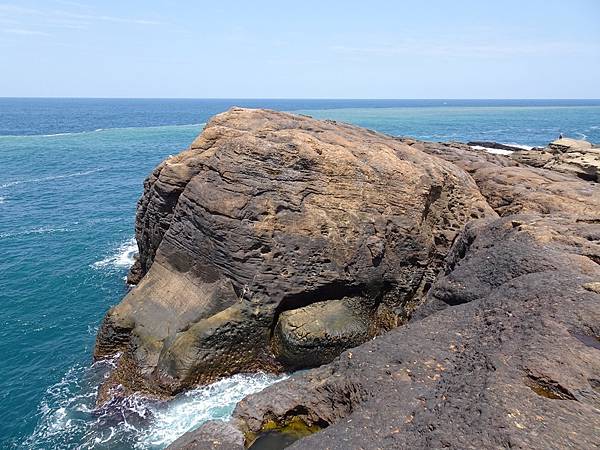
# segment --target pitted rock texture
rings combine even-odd
[[[600,295],[594,288],[600,281],[600,223],[580,222],[576,218],[530,215],[516,215],[470,222],[453,245],[444,270],[430,290],[427,299],[409,323],[341,354],[333,363],[296,375],[240,401],[229,424],[246,435],[246,445],[269,424],[300,420],[308,424],[316,423],[325,429],[293,443],[289,449],[429,449],[434,448],[467,449],[517,448],[521,449],[598,448],[600,423]],[[211,449],[211,439],[223,435],[222,427],[213,426],[209,438],[194,448]],[[245,448],[241,443],[232,450]]]
[[[126,392],[138,391],[166,395],[240,371],[277,370],[321,364],[346,348],[403,322],[433,282],[456,235],[470,219],[496,217],[471,177],[458,167],[389,136],[347,125],[278,112],[235,108],[215,117],[187,150],[161,163],[148,179],[138,207],[136,230],[140,256],[130,278],[140,283],[107,314],[98,334],[95,358],[103,358],[120,354],[116,369],[100,391],[100,401],[109,397],[111,388],[118,385]],[[321,314],[317,303],[342,302],[349,320],[343,324],[328,319],[311,324],[309,333],[302,340],[290,333],[290,311],[298,309],[310,321],[311,314]],[[322,350],[324,358],[315,360],[311,355]],[[334,346],[322,336],[338,338]]]
[[[515,152],[510,156],[515,160],[536,167],[541,167],[563,173],[574,175],[582,179],[589,181],[600,182],[600,148],[594,148],[590,147],[570,147],[564,151],[554,150],[550,147],[542,149]]]
[[[279,317],[273,337],[273,347],[275,355],[288,367],[313,367],[330,362],[344,350],[361,344],[377,331],[372,329],[376,324],[369,324],[368,315],[360,312],[360,304],[354,306],[351,299],[343,299],[314,303],[308,306],[283,312]]]
[[[530,213],[575,218],[581,221],[596,221],[600,215],[600,184],[584,181],[572,175],[560,173],[554,170],[532,167],[520,163],[509,157],[490,154],[480,151],[475,151],[465,144],[455,143],[446,144],[414,141],[409,139],[402,139],[402,141],[429,154],[442,158],[462,168],[470,174],[492,208],[501,216],[519,213]]]

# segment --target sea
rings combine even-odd
[[[396,136],[409,136],[428,141],[492,141],[529,147],[544,145],[561,135],[600,143],[600,100],[282,100],[214,99],[194,100],[146,99],[62,99],[0,98],[0,422],[0,448],[47,449],[162,449],[186,431],[210,419],[227,419],[238,400],[283,378],[267,374],[240,374],[181,395],[168,402],[154,402],[133,396],[114,408],[99,411],[94,408],[97,387],[110,369],[112,361],[93,363],[92,354],[96,332],[105,312],[129,291],[124,279],[136,251],[134,232],[135,207],[145,178],[161,160],[186,148],[213,115],[234,106],[276,109],[352,123]]]

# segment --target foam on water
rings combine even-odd
[[[57,383],[48,389],[38,411],[39,419],[37,427],[24,443],[24,447],[34,449],[66,448],[89,449],[163,449],[183,434],[209,420],[225,420],[230,417],[236,404],[247,395],[261,391],[266,387],[287,377],[263,374],[239,374],[206,386],[185,393],[167,402],[152,401],[138,396],[131,396],[98,410],[94,407],[99,384],[114,366],[114,360],[96,363],[88,368],[74,367]]]
[[[525,150],[530,150],[534,148],[533,146],[519,144],[513,143],[508,143],[507,145]]]
[[[140,126],[126,127],[119,127],[99,128],[92,130],[83,131],[65,132],[45,134],[30,134],[16,135],[8,134],[0,135],[0,139],[7,138],[16,138],[20,139],[25,138],[47,138],[82,135],[110,131],[133,130],[139,130],[169,128],[179,128],[198,127],[206,125],[206,121],[201,123],[171,125]]]
[[[106,168],[97,168],[92,170],[77,172],[68,174],[54,175],[40,178],[17,180],[11,181],[0,185],[0,188],[6,188],[22,184],[37,183],[50,181],[62,179],[67,178],[84,176],[92,174],[101,171],[106,170]]]
[[[97,269],[108,268],[116,269],[123,268],[129,268],[134,263],[136,255],[138,251],[137,243],[135,237],[132,237],[118,246],[112,254],[103,259],[92,264],[92,267]]]
[[[74,231],[73,229],[67,228],[60,228],[45,226],[38,227],[17,231],[8,232],[0,233],[0,239],[10,238],[27,235],[34,234],[59,233],[62,233]]]
[[[263,374],[238,374],[210,385],[190,391],[169,403],[166,407],[160,408],[152,407],[153,423],[140,434],[136,447],[141,449],[166,446],[188,431],[209,420],[218,419],[226,419],[230,417],[236,404],[246,396],[258,392],[277,381],[283,380],[286,376],[277,377],[273,375]]]
[[[476,145],[470,147],[474,149],[475,150],[482,150],[488,152],[486,153],[504,155],[509,155],[513,153],[513,151],[509,150],[502,149],[490,148]]]

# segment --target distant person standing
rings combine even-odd
[[[563,139],[563,135],[564,134],[560,133],[558,139]]]

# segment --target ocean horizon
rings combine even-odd
[[[0,336],[0,352],[6,357],[0,368],[0,406],[4,420],[0,426],[0,447],[40,449],[62,448],[161,449],[189,429],[209,419],[229,417],[237,401],[281,378],[269,375],[237,375],[177,397],[166,404],[133,397],[113,411],[98,413],[94,408],[98,385],[110,368],[111,361],[93,364],[92,353],[97,329],[107,310],[120,301],[128,289],[124,279],[135,254],[134,222],[136,203],[141,194],[145,177],[164,159],[188,147],[212,116],[235,106],[274,109],[354,124],[395,136],[406,136],[429,141],[489,141],[531,147],[545,145],[560,135],[600,143],[600,99],[532,99],[477,100],[455,99],[392,100],[346,99],[120,99],[74,98],[0,98],[0,253],[0,300],[4,306]]]

